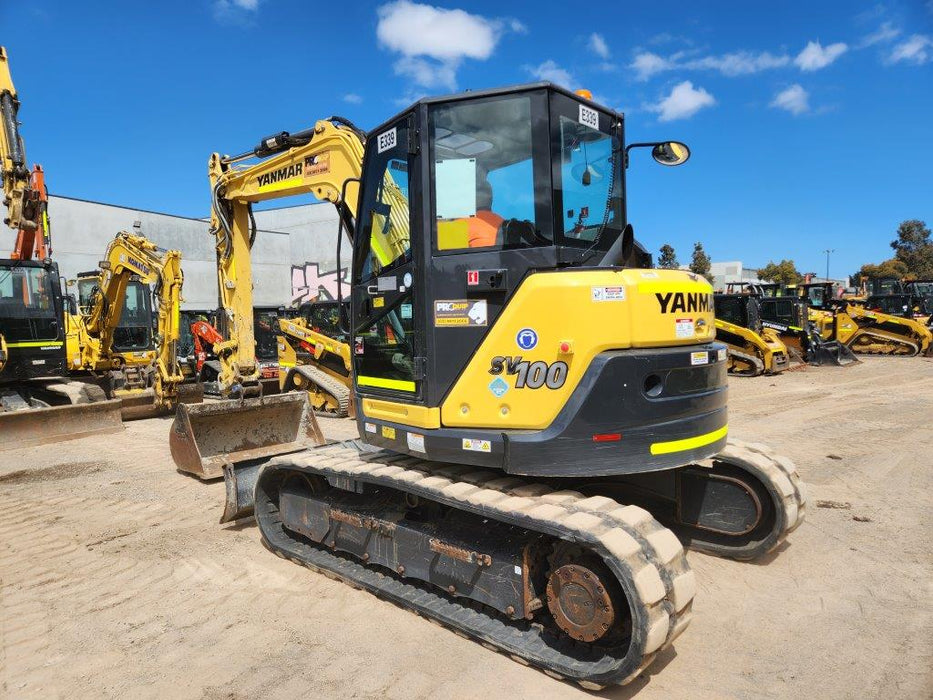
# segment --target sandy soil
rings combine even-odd
[[[52,697],[292,698],[296,697],[483,698],[582,697],[589,694],[572,684],[557,681],[378,599],[271,555],[260,546],[254,525],[218,526],[223,497],[222,481],[206,484],[175,472],[167,446],[168,419],[132,422],[118,435],[0,453],[0,695],[13,698]],[[692,626],[645,676],[629,686],[599,692],[604,697],[779,698],[929,698],[933,692],[933,526],[933,359],[872,358],[850,369],[807,369],[778,377],[732,380],[731,431],[736,437],[768,443],[794,459],[811,490],[808,517],[782,550],[761,564],[745,564],[689,553],[699,584]],[[326,421],[325,432],[343,438],[353,424]]]

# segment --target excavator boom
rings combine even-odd
[[[317,445],[323,440],[304,392],[268,397],[262,395],[259,364],[256,358],[251,263],[251,250],[257,232],[251,206],[255,203],[307,193],[335,205],[343,225],[353,223],[357,190],[347,193],[347,182],[358,182],[362,168],[364,134],[344,118],[334,117],[318,121],[312,128],[295,134],[282,133],[263,139],[254,149],[233,157],[211,154],[208,170],[212,196],[211,229],[216,238],[218,282],[223,340],[213,345],[222,369],[217,380],[222,393],[235,398],[221,404],[187,406],[178,411],[170,439],[177,468],[206,479],[222,476],[217,465],[293,451],[296,445]],[[248,164],[240,164],[247,159],[260,159]]]

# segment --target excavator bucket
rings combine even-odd
[[[109,400],[28,410],[0,412],[0,434],[3,438],[0,442],[0,451],[98,435],[117,432],[122,429],[120,400]]]
[[[197,404],[179,404],[170,435],[171,454],[179,470],[193,474],[204,480],[219,478],[223,475],[223,467],[256,460],[261,461],[277,455],[298,451],[324,443],[323,435],[309,407],[306,392],[292,392],[258,399],[239,399]]]

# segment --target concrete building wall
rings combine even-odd
[[[714,291],[725,291],[728,283],[737,283],[741,282],[752,283],[759,283],[760,281],[757,276],[758,269],[745,267],[741,261],[727,261],[723,262],[711,262],[710,273],[714,276],[713,285]]]
[[[141,232],[161,248],[181,250],[185,282],[183,292],[185,309],[211,309],[217,305],[217,289],[214,239],[209,235],[207,221],[51,195],[49,205],[52,233],[53,256],[66,279],[74,279],[79,272],[96,269],[111,240],[121,230],[132,231],[134,221],[141,221]],[[319,295],[322,286],[326,295],[333,296],[337,267],[335,257],[337,218],[333,205],[322,203],[255,212],[258,234],[252,253],[255,305],[287,305],[296,299],[306,299]],[[344,267],[349,262],[349,245],[344,245]]]

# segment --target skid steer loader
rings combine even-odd
[[[760,314],[758,295],[744,292],[738,293],[714,294],[716,339],[727,345],[729,354],[728,371],[741,376],[752,376],[777,374],[791,368],[791,359],[787,348],[776,331],[763,325]]]

